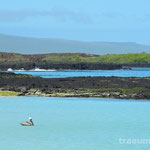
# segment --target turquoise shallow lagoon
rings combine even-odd
[[[93,98],[60,98],[38,97],[0,97],[0,150],[44,150],[42,149],[50,150],[149,150],[150,144],[121,144],[119,141],[120,138],[129,139],[150,139],[150,101],[143,101],[107,99]],[[29,116],[32,116],[35,126],[33,127],[24,127],[19,124],[21,122],[27,120]]]

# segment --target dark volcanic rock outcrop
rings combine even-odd
[[[20,92],[20,95],[30,95],[51,96],[75,96],[84,97],[82,96],[89,97],[111,97],[120,98],[145,99],[150,99],[150,78],[135,78],[113,77],[85,77],[63,78],[58,78],[46,79],[38,77],[34,77],[30,75],[17,75],[13,73],[0,73],[0,87],[1,91],[11,91]]]
[[[122,67],[121,65],[106,63],[108,64],[104,63],[50,63],[38,62],[40,63],[36,62],[32,62],[28,63],[30,62],[22,63],[24,62],[19,63],[21,62],[16,63],[10,62],[12,63],[1,63],[0,66],[0,70],[4,70],[3,71],[8,69],[9,68],[10,68],[14,70],[18,70],[24,68],[26,70],[30,70],[35,68],[48,69],[57,69],[55,70],[64,69],[81,70],[108,70],[121,69]]]

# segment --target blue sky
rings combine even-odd
[[[17,0],[9,1],[11,0],[1,1],[0,8],[0,33],[26,36],[41,37],[59,38],[75,40],[92,41],[105,41],[128,42],[137,42],[142,44],[146,44],[150,45],[150,10],[149,8],[150,4],[150,0],[123,0],[125,1],[117,0]]]

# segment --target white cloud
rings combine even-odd
[[[79,23],[92,23],[92,19],[91,18],[87,13],[83,13],[70,10],[66,9],[51,9],[50,11],[46,11],[30,10],[20,10],[16,11],[12,10],[6,11],[8,10],[4,11],[0,10],[0,21],[1,23],[8,22],[19,22],[25,20],[26,18],[39,16],[43,17],[42,16],[52,17],[55,20],[57,20],[61,22],[70,21],[76,22]]]

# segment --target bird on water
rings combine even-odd
[[[34,126],[34,124],[31,117],[29,117],[29,122],[27,121],[20,123],[22,126]]]

